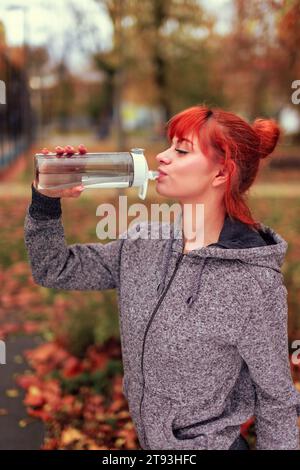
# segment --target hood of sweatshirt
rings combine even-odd
[[[192,250],[185,254],[183,252],[183,243],[181,222],[183,218],[181,213],[173,225],[171,223],[171,236],[167,243],[163,254],[162,265],[162,274],[160,282],[157,288],[158,295],[161,295],[164,290],[170,257],[175,252],[193,259],[199,263],[199,274],[194,280],[189,297],[185,300],[190,307],[199,295],[201,275],[206,263],[209,258],[216,258],[228,260],[237,260],[240,262],[267,268],[271,269],[280,273],[283,262],[287,251],[288,243],[274,230],[270,227],[261,223],[259,224],[260,228],[257,230],[251,228],[246,224],[226,214],[223,226],[217,242],[198,249]]]

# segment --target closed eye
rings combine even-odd
[[[188,152],[189,151],[185,151],[180,149],[175,149],[175,151],[181,154],[187,154]]]

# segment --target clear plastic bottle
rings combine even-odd
[[[85,188],[95,189],[96,188],[116,188],[139,187],[139,197],[145,200],[149,178],[154,181],[158,176],[158,171],[149,171],[147,163],[144,154],[144,149],[135,148],[128,152],[110,152],[88,153],[83,155],[77,154],[70,156],[65,155],[58,158],[56,154],[36,154],[34,160],[35,182],[37,189],[64,189],[83,184]]]

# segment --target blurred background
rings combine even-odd
[[[150,169],[157,169],[155,155],[166,146],[165,123],[175,113],[188,106],[203,103],[235,112],[251,122],[257,117],[274,117],[282,126],[283,136],[274,154],[264,162],[249,197],[249,204],[256,218],[278,231],[290,243],[283,268],[289,299],[289,340],[291,354],[294,340],[300,339],[300,218],[300,90],[300,48],[300,2],[296,0],[143,0],[84,0],[51,0],[1,0],[0,11],[0,267],[1,294],[0,301],[0,338],[6,343],[6,364],[0,364],[0,449],[140,449],[122,390],[122,363],[116,295],[114,291],[92,292],[68,292],[34,285],[24,245],[23,228],[25,213],[30,201],[34,154],[45,147],[53,151],[56,145],[86,145],[89,151],[127,151],[133,147],[143,147]],[[84,191],[79,199],[62,200],[65,234],[68,244],[96,242],[96,207],[103,202],[117,203],[121,190],[104,190]],[[251,446],[255,446],[254,420],[250,419],[241,429]],[[156,193],[154,183],[150,182],[146,202],[168,202]],[[300,391],[300,369],[290,362],[296,388]],[[138,202],[137,187],[123,190],[131,202]]]

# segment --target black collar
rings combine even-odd
[[[265,233],[261,230],[257,230],[253,229],[246,224],[234,218],[230,218],[228,214],[226,214],[223,226],[219,236],[218,242],[207,246],[219,246],[225,248],[250,248],[260,246],[264,246],[272,244],[276,244],[273,238]]]

